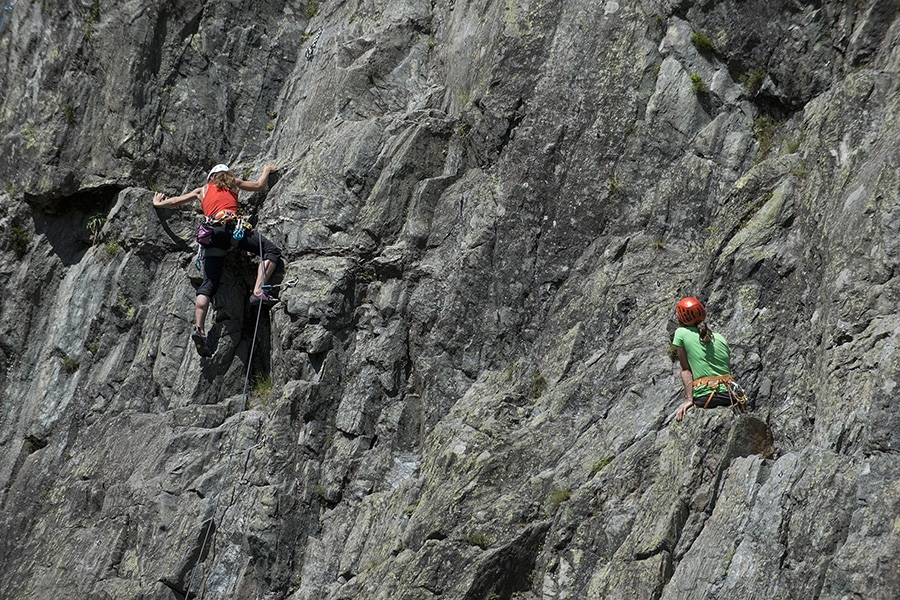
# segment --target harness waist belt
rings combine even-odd
[[[693,389],[706,386],[712,389],[704,404],[704,408],[708,408],[709,404],[721,385],[725,385],[733,407],[736,406],[742,411],[746,410],[747,399],[746,394],[729,373],[717,376],[710,376],[697,379],[692,382]]]
[[[226,223],[235,219],[241,219],[238,215],[232,211],[228,210],[219,210],[214,215],[207,217],[207,222],[209,223],[218,225]]]
[[[695,380],[692,382],[692,386],[695,390],[698,387],[705,386],[713,388],[715,390],[719,385],[735,382],[730,374],[723,374],[725,375],[703,377]]]

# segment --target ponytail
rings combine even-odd
[[[696,325],[700,336],[700,341],[705,344],[712,342],[712,333],[707,324],[705,320],[702,320]]]
[[[237,194],[239,190],[236,178],[230,171],[216,172],[212,178],[211,182],[219,188],[227,190],[235,194]]]

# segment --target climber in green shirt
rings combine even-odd
[[[678,422],[691,407],[707,408],[738,405],[743,410],[746,403],[746,396],[732,378],[730,372],[730,348],[723,335],[711,331],[706,323],[706,310],[704,305],[695,297],[685,297],[676,305],[676,315],[682,326],[676,330],[672,343],[676,350],[680,365],[680,373],[686,396],[685,402],[678,407],[675,417]]]

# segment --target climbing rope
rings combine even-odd
[[[190,594],[194,584],[195,577],[212,533],[222,494],[235,457],[247,453],[249,458],[249,452],[260,445],[258,443],[244,450],[238,452],[234,451],[237,444],[238,432],[247,403],[250,374],[256,344],[259,325],[263,306],[263,302],[259,302],[245,378],[242,395],[242,401],[236,422],[232,432],[232,439],[225,470],[220,480],[219,485],[214,497],[211,521],[209,525],[205,527],[205,531],[199,553],[192,569],[188,584],[184,594],[186,600],[191,598]],[[260,245],[260,261],[264,261],[262,235],[257,232]]]
[[[16,1],[8,1],[3,8],[2,15],[0,15],[0,32],[2,32],[3,27],[7,14],[12,10],[15,5]]]

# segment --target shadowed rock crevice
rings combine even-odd
[[[26,202],[39,210],[33,214],[35,234],[44,236],[64,266],[68,267],[79,261],[88,247],[96,242],[120,191],[126,188],[123,184],[102,184],[95,187],[79,189],[70,194],[58,195],[25,196]]]
[[[484,598],[496,598],[505,600],[531,590],[536,577],[535,562],[550,526],[549,522],[528,525],[522,533],[505,547],[488,550],[480,565],[476,569],[472,583],[463,599],[467,600],[480,600]]]

